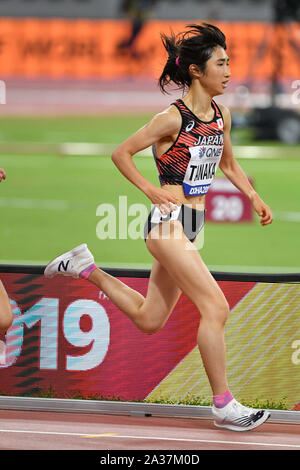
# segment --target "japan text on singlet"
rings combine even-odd
[[[190,196],[197,195],[205,195],[209,189],[218,167],[222,155],[223,147],[223,119],[221,111],[213,99],[212,106],[214,110],[214,116],[212,120],[208,122],[201,121],[180,99],[171,104],[177,107],[182,117],[182,123],[180,131],[174,144],[161,156],[157,157],[154,146],[153,151],[159,175],[161,185],[167,184],[178,185],[182,185],[185,194]]]

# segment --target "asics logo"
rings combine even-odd
[[[68,260],[65,264],[64,261],[62,261],[59,263],[58,270],[59,271],[61,272],[63,268],[64,271],[68,271],[67,270],[70,260]]]
[[[190,132],[193,128],[195,124],[195,123],[194,121],[190,121],[186,127],[186,132]]]

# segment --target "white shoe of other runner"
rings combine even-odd
[[[44,271],[44,275],[48,278],[52,278],[57,275],[70,276],[74,278],[78,278],[81,272],[94,263],[94,258],[92,254],[89,250],[86,244],[82,244],[69,251],[62,254],[56,258],[51,261],[46,267]]]
[[[215,426],[235,431],[247,431],[255,428],[262,424],[270,417],[270,413],[265,410],[254,409],[246,407],[242,405],[233,398],[229,403],[222,408],[218,408],[213,405],[212,410],[214,421]]]

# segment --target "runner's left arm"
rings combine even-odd
[[[232,147],[230,134],[231,128],[231,118],[229,110],[224,106],[221,107],[224,120],[224,147],[222,156],[219,167],[226,177],[243,193],[249,198],[255,211],[260,217],[260,222],[263,226],[271,223],[273,219],[271,211],[268,205],[264,203],[264,202],[257,193],[249,181],[247,176],[234,157]]]

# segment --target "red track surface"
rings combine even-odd
[[[232,450],[300,450],[300,424],[267,422],[255,430],[247,432],[235,432],[216,429],[210,419],[167,418],[161,417],[140,417],[79,413],[41,412],[0,410],[0,450],[122,450],[126,451],[131,450]]]

